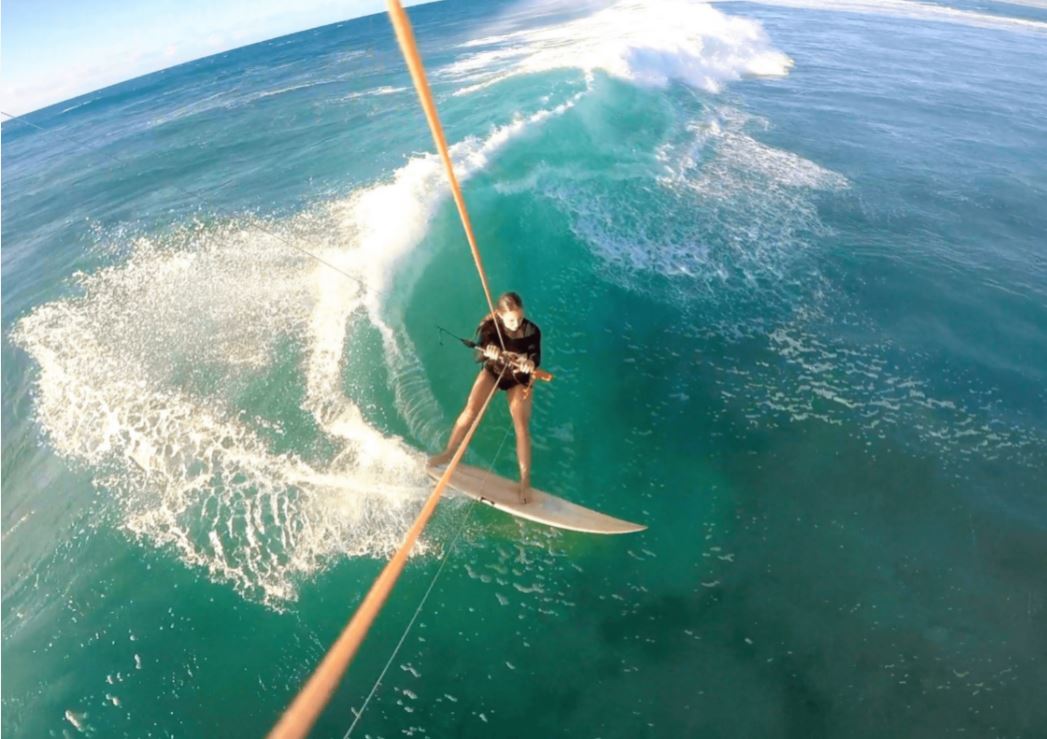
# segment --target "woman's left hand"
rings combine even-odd
[[[522,373],[528,374],[532,373],[535,368],[534,362],[528,358],[522,358],[517,365],[518,371]]]

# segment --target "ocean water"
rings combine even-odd
[[[1047,10],[995,2],[492,3],[469,0],[410,9],[495,292],[518,290],[545,338],[544,361],[557,379],[535,390],[534,485],[650,527],[640,535],[600,538],[547,529],[447,498],[314,735],[352,736],[715,737],[1034,737],[1047,735],[1047,261]],[[86,95],[3,124],[2,721],[4,736],[260,736],[271,726],[341,628],[430,490],[421,462],[443,443],[476,373],[469,354],[435,327],[468,334],[484,312],[483,296],[423,118],[385,17],[372,16],[248,46]],[[509,413],[497,397],[470,450],[470,461],[512,476],[515,466]],[[389,660],[446,555],[446,564],[398,652]],[[360,709],[388,660],[389,668],[362,715]]]

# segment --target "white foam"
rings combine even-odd
[[[253,102],[254,100],[281,95],[299,90],[306,89],[335,82],[337,80],[331,80],[321,79],[290,85],[272,90],[264,91],[258,93],[244,98],[241,104],[246,103]]]
[[[751,75],[785,75],[793,62],[773,47],[758,21],[728,15],[707,4],[674,0],[650,4],[626,0],[581,18],[484,38],[462,47],[472,49],[485,45],[496,47],[467,53],[438,73],[470,83],[458,92],[469,92],[512,75],[575,67],[590,73],[597,70],[647,86],[662,87],[675,80],[708,92],[719,92],[725,83]]]
[[[371,89],[349,93],[342,100],[347,100],[373,96],[382,96],[394,94],[407,91],[409,88],[405,87],[389,86],[382,86]]]
[[[80,108],[95,102],[98,98],[92,98],[76,104],[65,108],[60,111],[60,115]]]
[[[282,221],[198,223],[117,246],[126,256],[119,264],[77,278],[78,295],[41,305],[17,324],[11,336],[39,365],[34,391],[36,416],[57,453],[92,470],[96,484],[107,490],[123,527],[144,542],[172,550],[188,565],[201,568],[244,595],[277,606],[296,595],[298,583],[344,555],[382,556],[395,548],[428,487],[419,452],[371,425],[352,395],[360,381],[344,373],[357,348],[350,340],[350,321],[360,318],[380,332],[399,412],[417,438],[431,446],[447,429],[388,299],[390,280],[421,240],[431,217],[448,192],[441,165],[434,154],[413,157],[391,179]],[[336,450],[320,459],[272,450],[272,439],[281,437],[280,423],[244,415],[237,407],[242,393],[272,372],[277,357],[285,363],[289,345],[301,357],[304,392],[301,409]],[[459,177],[466,180],[526,127],[568,109],[572,102],[497,127],[485,138],[471,138],[451,146]],[[291,248],[288,243],[310,251],[347,274],[340,273]]]
[[[259,435],[258,425],[239,415],[232,401],[243,383],[267,364],[278,340],[297,335],[315,303],[311,286],[312,264],[271,241],[233,227],[194,228],[163,244],[142,239],[126,263],[80,279],[83,297],[43,305],[18,325],[15,337],[39,363],[35,411],[57,452],[94,469],[96,482],[108,491],[126,530],[155,545],[172,547],[186,563],[205,568],[214,578],[230,582],[242,593],[270,602],[293,597],[296,578],[313,572],[341,552],[377,554],[392,548],[418,489],[415,456],[394,438],[370,450],[400,472],[398,480],[379,479],[347,458],[318,468],[293,455],[272,453]],[[222,389],[213,390],[214,378],[222,378]]]
[[[726,106],[722,106],[671,134],[654,154],[660,170],[644,162],[623,161],[616,172],[591,177],[568,166],[536,168],[523,185],[510,183],[505,188],[532,187],[554,198],[569,218],[572,230],[600,260],[606,277],[627,286],[643,286],[651,274],[671,280],[657,292],[701,309],[704,316],[713,305],[720,304],[728,321],[734,323],[747,303],[765,311],[776,303],[786,307],[805,299],[819,275],[798,267],[809,250],[809,235],[824,230],[815,207],[817,193],[847,188],[847,179],[795,154],[763,144],[748,132],[762,122]]]
[[[64,716],[69,723],[81,733],[87,733],[86,717],[87,713],[77,713],[70,709],[66,709]]]

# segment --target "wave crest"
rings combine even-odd
[[[774,48],[760,24],[754,20],[728,15],[708,5],[680,1],[649,4],[631,1],[620,2],[587,16],[567,22],[490,36],[464,46],[472,50],[438,73],[469,83],[458,92],[470,92],[511,76],[567,68],[579,68],[590,74],[597,70],[646,86],[663,87],[675,80],[702,91],[718,93],[726,83],[748,76],[778,76],[787,74],[793,63],[788,56]]]

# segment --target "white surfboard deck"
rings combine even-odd
[[[534,488],[529,489],[529,502],[525,504],[519,502],[517,491],[517,482],[503,478],[480,468],[459,463],[449,481],[451,487],[469,497],[518,517],[554,527],[594,534],[620,534],[642,531],[648,527],[612,517]],[[425,468],[431,479],[438,480],[445,470],[445,466],[435,467],[429,466]]]

